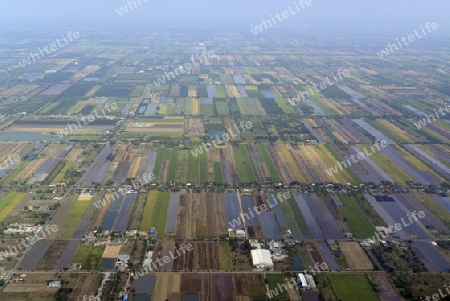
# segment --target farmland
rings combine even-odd
[[[450,281],[450,242],[450,123],[447,115],[431,116],[449,104],[447,35],[444,30],[381,60],[375,52],[400,35],[388,38],[400,29],[352,34],[337,27],[332,33],[315,32],[316,26],[301,27],[281,23],[255,35],[235,31],[234,27],[214,28],[216,20],[194,27],[164,29],[154,25],[118,31],[109,26],[84,28],[80,40],[22,67],[17,62],[62,33],[38,26],[16,35],[4,28],[0,63],[0,185],[0,269],[7,284],[0,289],[8,300],[76,300],[102,292],[102,299],[120,300],[126,292],[131,300],[193,301],[266,300],[268,292],[281,286],[300,272],[311,275],[310,268],[324,262],[328,266],[314,278],[318,288],[303,289],[296,284],[279,293],[274,300],[416,300]],[[162,5],[155,11],[150,6],[128,11],[128,20],[156,22],[151,13],[166,16]],[[275,267],[255,268],[251,250],[257,248],[268,250]],[[58,230],[43,237],[39,226],[56,225]],[[192,68],[174,76],[179,65],[196,61]],[[211,59],[197,60],[204,50],[216,53]],[[59,288],[46,287],[50,280],[64,280]],[[153,271],[139,277],[143,267],[152,267]],[[264,17],[246,18],[251,24]],[[188,242],[194,249],[182,252]],[[232,19],[238,21],[239,8]]]

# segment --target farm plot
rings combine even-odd
[[[25,271],[30,270],[35,270],[37,265],[43,257],[47,250],[51,244],[51,241],[47,240],[38,240],[34,245],[32,249],[25,258],[21,265],[20,264],[20,269]]]
[[[35,268],[35,269],[40,270],[53,270],[57,261],[62,255],[69,241],[55,241],[51,243],[51,244],[47,249],[44,255],[38,263]]]
[[[261,212],[260,216],[259,216],[263,230],[265,238],[270,239],[282,239],[281,234],[276,221],[275,219],[275,215],[271,212]]]
[[[225,193],[225,206],[227,221],[227,227],[228,227],[232,229],[244,229],[243,225],[241,217],[240,219],[241,212],[237,195],[236,193]]]
[[[425,151],[421,149],[419,145],[405,144],[404,147],[411,153],[419,158],[429,166],[432,166],[433,170],[437,171],[440,175],[444,177],[448,180],[450,179],[450,167],[444,164],[440,161],[429,154]]]
[[[278,201],[275,196],[273,192],[267,194],[268,198],[268,201],[269,205],[272,209],[277,221],[280,228],[288,228],[287,225],[286,219],[285,218],[279,205],[278,207]]]
[[[137,173],[138,177],[143,177],[144,174],[148,174],[152,173],[154,168],[157,156],[157,152],[151,152],[151,150],[144,150],[143,155],[138,168]]]
[[[233,150],[231,146],[232,145],[227,144],[224,148],[218,148],[223,174],[224,181],[226,184],[233,185],[239,185],[240,181],[239,180],[238,171],[236,166],[236,162],[234,159]]]
[[[109,206],[102,224],[102,231],[109,231],[113,229],[115,223],[121,207],[123,202],[124,197],[122,196],[118,196],[113,199]]]
[[[271,179],[271,174],[265,163],[264,157],[263,156],[261,152],[261,148],[253,144],[246,144],[245,147],[250,159],[251,164],[256,175],[256,180],[260,183],[264,183],[268,182],[269,179]]]
[[[197,135],[202,136],[206,133],[205,132],[204,124],[201,118],[190,118],[189,121],[189,135]]]
[[[163,241],[162,246],[162,250],[160,256],[168,256],[176,251],[173,250],[178,249],[179,256],[169,263],[161,267],[161,270],[167,271],[174,270],[172,271],[187,270],[201,271],[212,270],[220,270],[219,242],[189,242],[193,246],[192,250],[183,252],[180,248],[181,244],[186,244],[186,242]]]
[[[421,226],[419,226],[420,221],[412,223],[409,222],[407,217],[408,211],[405,207],[398,203],[394,199],[390,198],[388,199],[392,201],[381,201],[377,196],[375,197],[380,204],[389,214],[397,223],[401,223],[403,227],[405,232],[412,238],[428,239],[430,235],[426,233]],[[382,198],[386,200],[386,197]]]
[[[154,167],[154,171],[153,172],[155,176],[156,181],[164,183],[168,181],[175,181],[177,165],[178,163],[178,149],[179,148],[175,147],[171,149],[159,149]]]
[[[247,183],[256,182],[256,178],[252,168],[252,164],[250,161],[249,155],[247,151],[246,146],[243,144],[239,144],[238,148],[237,149],[233,149],[234,152],[234,156],[238,171],[240,184],[241,183]]]
[[[140,277],[136,280],[135,287],[135,292],[138,293],[146,293],[150,294],[154,292],[157,279],[157,277],[153,275],[148,275]]]
[[[288,182],[297,181],[304,183],[310,183],[312,179],[307,178],[307,176],[302,173],[297,166],[295,159],[292,156],[289,150],[287,145],[281,144],[276,145],[267,145],[267,149],[277,169],[278,173],[284,182]]]
[[[73,262],[76,263],[81,263],[83,269],[95,269],[99,267],[104,249],[104,247],[93,247],[90,245],[80,245],[74,257],[73,258]]]
[[[227,233],[227,229],[225,211],[225,202],[223,194],[204,193],[198,194],[190,193],[192,194],[182,195],[180,197],[179,209],[177,217],[177,225],[175,233],[175,236],[185,239],[213,237],[218,237]]]
[[[358,161],[357,164],[352,164],[351,167],[359,177],[361,179],[366,183],[371,182],[378,184],[380,184],[384,181],[388,181],[394,184],[394,180],[382,169],[372,161],[371,157],[366,157],[362,160]],[[369,149],[369,146],[355,145],[351,145],[347,151],[343,152],[341,156],[349,158],[353,155],[353,156],[357,157],[358,153],[364,153],[363,150],[367,153],[367,149]]]
[[[315,195],[305,194],[294,194],[294,196],[300,209],[301,209],[309,228],[313,234],[315,238],[324,238],[328,239],[343,238],[342,226],[342,219],[338,213],[330,210],[331,206],[327,206],[326,202],[330,202],[329,200],[325,200]]]
[[[375,232],[375,228],[371,222],[370,222],[365,214],[355,202],[353,198],[347,195],[343,194],[339,194],[338,197],[341,202],[342,202],[343,206],[337,208],[337,209],[345,219],[347,224],[350,228],[355,238],[362,239],[366,239],[372,237]]]
[[[362,119],[353,119],[354,124],[355,123],[362,128],[372,135],[376,141],[381,141],[385,140],[388,144],[394,144],[394,142],[385,135],[372,126]]]
[[[177,173],[181,173],[186,176],[184,184],[185,182],[193,183],[204,183],[208,181],[208,157],[207,153],[196,157],[193,153],[186,150],[187,159],[188,161],[185,168],[187,168],[188,171],[182,169],[183,163],[179,157],[178,168]],[[180,149],[180,153],[182,152]]]
[[[389,158],[396,162],[399,167],[407,173],[412,176],[415,181],[427,185],[433,184],[434,185],[438,185],[446,180],[437,174],[434,170],[431,169],[422,162],[403,149],[396,146],[387,146],[389,147],[382,148],[382,152],[389,156]]]
[[[352,301],[357,301],[361,300],[368,301],[377,301],[379,300],[377,296],[369,282],[366,275],[358,274],[329,274],[328,276],[333,284],[338,295],[341,300]]]
[[[346,259],[351,269],[357,271],[364,271],[373,270],[373,266],[370,260],[367,256],[364,251],[360,246],[358,242],[354,242],[340,241],[338,244]]]
[[[386,224],[394,226],[397,223],[381,205],[377,200],[376,198],[371,195],[365,192],[364,196],[368,201],[381,218],[383,219]],[[409,238],[404,229],[403,229],[396,232],[396,236],[400,237],[401,239],[408,240]]]
[[[111,163],[114,159],[114,154],[112,154],[113,147],[109,143],[105,145],[105,146],[101,152],[96,158],[89,168],[81,178],[81,182],[83,186],[88,186],[94,183],[101,183],[103,178]]]
[[[181,278],[181,274],[169,273],[158,273],[155,286],[154,288],[154,292],[153,296],[155,300],[175,300],[175,298],[179,298],[180,292]]]
[[[0,222],[4,220],[19,203],[25,195],[25,193],[11,192],[10,191],[5,197],[0,200]]]
[[[333,271],[339,271],[341,270],[337,262],[336,261],[335,257],[328,246],[326,242],[320,241],[316,242],[316,243],[320,250],[324,259],[327,264],[328,270]]]
[[[168,210],[166,226],[166,233],[170,234],[171,233],[175,233],[176,223],[179,204],[180,198],[180,193],[178,192],[172,192],[170,195],[170,200]]]
[[[377,283],[380,289],[379,298],[380,296],[380,301],[401,301],[402,299],[399,295],[398,293],[386,274],[373,274],[372,276],[373,280]]]
[[[415,194],[405,193],[397,194],[392,196],[396,201],[398,203],[402,205],[406,210],[406,212],[412,212],[416,209],[416,212],[423,211],[425,215],[424,217],[420,219],[420,223],[424,225],[425,227],[429,228],[433,228],[441,232],[446,234],[450,233],[450,229],[444,225],[442,221],[440,220],[423,205],[420,201]]]
[[[69,268],[72,261],[80,245],[80,241],[72,240],[67,243],[67,244],[62,254],[57,262],[55,267],[53,268],[56,270],[62,270],[65,268]]]
[[[141,219],[141,222],[139,226],[139,230],[144,231],[148,231],[152,227],[156,227],[157,237],[159,238],[163,238],[167,221],[167,216],[170,199],[170,192],[164,192],[150,191],[147,195],[147,199]]]
[[[81,300],[86,296],[96,295],[97,294],[97,290],[98,278],[101,274],[84,274],[79,277],[76,285],[70,297],[69,301],[72,301]]]
[[[421,262],[425,265],[426,269],[430,272],[450,272],[450,263],[428,242],[414,242],[412,246],[412,250],[414,251]]]
[[[137,193],[127,193],[125,196],[123,203],[118,214],[118,216],[113,228],[114,231],[117,231],[122,232],[126,230],[128,221],[129,220],[129,216],[134,205],[136,199]]]
[[[76,201],[73,205],[68,213],[64,216],[60,215],[61,220],[61,224],[58,224],[58,228],[57,237],[64,238],[71,238],[76,230],[77,230],[80,223],[83,219],[85,213],[90,206],[90,202],[80,201]]]

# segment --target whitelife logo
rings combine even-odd
[[[388,146],[388,142],[384,140],[383,140],[379,143],[375,143],[376,149],[374,149],[373,145],[370,146],[371,152],[366,149],[366,147],[364,147],[364,152],[358,152],[357,155],[352,154],[349,159],[347,155],[344,160],[346,161],[336,162],[337,164],[326,171],[326,173],[330,176],[337,173],[341,170],[345,169],[359,162],[360,161],[365,159],[381,149],[387,146]]]
[[[194,67],[196,67],[207,62],[208,58],[212,58],[215,56],[214,51],[208,51],[204,50],[201,55],[197,55],[195,60],[193,56],[191,58],[192,65],[191,63],[185,63],[184,65],[180,65],[179,68],[173,70],[173,72],[168,72],[166,71],[164,75],[156,80],[152,81],[156,86],[160,86],[166,83],[166,78],[169,82],[172,78],[173,80],[180,76],[180,74],[184,74],[188,72]],[[199,62],[198,64],[196,61],[197,59]]]
[[[84,125],[88,125],[89,123],[94,122],[96,118],[99,119],[106,116],[105,107],[108,113],[111,113],[114,109],[115,111],[118,107],[117,103],[111,103],[107,102],[103,105],[106,107],[100,106],[101,112],[104,114],[100,116],[97,112],[97,108],[93,110],[94,115],[84,116],[81,117],[77,122],[78,123],[68,123],[66,127],[62,130],[58,131],[57,134],[59,138],[62,138],[77,130],[81,129],[84,126],[79,122],[81,121]]]
[[[136,0],[136,1],[127,1],[127,3],[126,5],[121,7],[118,9],[116,9],[117,14],[120,16],[122,16],[130,11],[143,5],[140,0]],[[150,0],[142,0],[145,4],[146,3]],[[135,2],[137,1],[137,3]]]
[[[342,70],[340,69],[336,72],[337,76],[333,74],[334,83],[333,81],[332,81],[327,77],[325,77],[325,81],[323,81],[318,84],[313,84],[313,87],[308,87],[309,92],[306,90],[301,92],[291,99],[291,100],[296,102],[298,103],[302,99],[304,100],[308,98],[309,99],[313,94],[318,93],[323,90],[335,84],[340,80],[341,82],[343,79],[343,77],[348,77],[350,74],[349,70],[346,69]]]
[[[266,29],[270,28],[277,24],[277,19],[279,23],[298,13],[310,6],[312,5],[312,0],[301,0],[297,2],[294,2],[295,9],[294,9],[290,6],[288,6],[288,10],[284,11],[281,13],[276,13],[274,18],[274,15],[270,15],[270,20],[261,20],[262,23],[251,28],[251,32],[255,35],[261,33]]]
[[[43,49],[39,48],[38,49],[38,53],[30,53],[28,57],[20,62],[19,63],[21,67],[25,67],[29,65],[31,65],[32,61],[35,62],[43,58],[47,55],[49,55],[66,46],[78,39],[80,38],[80,32],[76,31],[72,33],[72,31],[69,31],[66,35],[62,35],[62,40],[63,38],[64,43],[61,42],[59,38],[57,39],[47,47],[48,46],[44,46]]]
[[[233,129],[229,129],[227,130],[229,134],[225,133],[221,136],[221,139],[218,135],[212,140],[212,144],[210,143],[203,143],[203,145],[194,149],[191,152],[194,157],[198,157],[198,156],[203,154],[203,149],[206,151],[211,148],[213,147],[217,148],[218,146],[223,144],[228,141],[230,140],[228,139],[238,136],[241,132],[248,130],[250,130],[253,126],[253,124],[249,121],[245,122],[241,121],[239,126],[238,128],[237,124],[234,125],[236,132],[233,132]]]
[[[417,129],[421,129],[421,128],[426,126],[427,124],[432,122],[431,120],[432,118],[434,122],[435,121],[438,119],[447,115],[447,113],[450,113],[450,105],[447,105],[447,106],[439,108],[434,110],[435,114],[433,115],[427,115],[426,118],[424,118],[418,121],[418,123],[414,123]],[[445,108],[446,113],[443,111]],[[438,114],[440,113],[441,115]]]
[[[401,43],[397,37],[396,39],[397,43],[391,44],[389,43],[385,49],[380,50],[377,54],[381,59],[390,55],[399,50],[399,48],[403,48],[403,45],[407,46],[415,41],[420,39],[427,35],[427,34],[432,32],[432,30],[437,30],[439,27],[437,23],[435,22],[432,23],[428,22],[425,25],[425,30],[421,25],[420,27],[423,35],[419,35],[421,34],[416,30],[415,29],[413,34],[408,35],[408,37],[401,37]]]

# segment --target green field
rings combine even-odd
[[[148,193],[146,202],[139,227],[140,231],[148,231],[151,227],[155,227],[157,231],[157,238],[163,238],[165,230],[167,215],[170,199],[170,192],[160,192],[152,191]]]
[[[233,269],[233,265],[231,255],[231,250],[228,241],[221,241],[219,247],[220,265],[220,269],[223,270],[231,270]]]
[[[379,300],[371,285],[365,275],[347,274],[329,274],[328,276],[332,282],[340,300],[353,301],[358,301],[362,300],[367,301],[377,301]]]
[[[273,161],[268,153],[266,148],[264,144],[259,144],[259,148],[264,159],[264,161],[266,165],[269,170],[272,183],[273,182],[281,182],[281,179],[278,174],[277,170]]]
[[[241,183],[245,183],[256,182],[256,178],[254,174],[250,159],[248,153],[244,144],[239,144],[238,148],[233,148],[234,152],[235,161],[237,166],[238,171],[239,179]]]
[[[266,274],[266,278],[268,281],[269,290],[272,292],[272,298],[269,300],[290,300],[288,296],[288,293],[284,288],[283,284],[287,285],[289,285],[284,283],[283,275],[279,274]]]
[[[297,113],[295,109],[291,106],[288,100],[283,98],[275,98],[274,100],[283,111],[287,114],[295,114]]]
[[[58,232],[58,237],[63,238],[70,238],[78,227],[79,224],[83,218],[84,214],[90,205],[90,201],[76,201],[68,213],[66,220],[62,225]]]
[[[222,184],[223,182],[223,176],[222,167],[220,162],[214,162],[214,182]]]
[[[344,219],[346,219],[346,223],[347,223],[356,239],[366,239],[372,237],[376,231],[375,227],[373,225],[367,218],[363,211],[358,207],[353,198],[348,195],[343,194],[339,194],[338,197],[341,201],[343,205],[342,207],[338,207],[337,209]]]
[[[154,172],[156,181],[159,181],[161,168],[163,163],[163,161],[167,160],[169,164],[167,172],[167,180],[170,181],[175,181],[176,176],[176,172],[178,161],[178,147],[175,147],[171,149],[170,148],[164,149],[158,149],[156,162],[155,163],[153,174]]]
[[[4,220],[7,216],[21,200],[24,197],[25,193],[9,192],[0,202],[0,222]]]
[[[78,263],[79,262],[83,263],[90,253],[91,250],[91,246],[89,245],[80,245],[75,255],[72,260],[72,262]]]
[[[192,183],[201,183],[206,182],[208,181],[207,172],[207,157],[206,153],[203,154],[196,157],[191,153],[193,152],[189,152],[188,155],[188,172],[184,171],[184,174],[187,175],[187,182]]]

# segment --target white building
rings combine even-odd
[[[308,275],[308,273],[305,277],[311,289],[316,289],[316,285],[314,279],[312,275]]]
[[[269,250],[261,249],[254,249],[256,250],[251,250],[251,254],[253,262],[253,266],[256,268],[265,269],[272,269],[274,266]]]
[[[301,273],[298,274],[298,279],[299,283],[301,286],[303,290],[310,289],[310,287],[307,282],[305,275]]]

